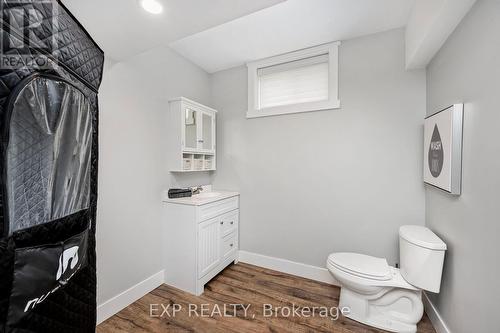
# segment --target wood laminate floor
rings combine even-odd
[[[242,263],[238,263],[227,268],[206,285],[204,293],[199,297],[194,296],[167,285],[162,285],[104,322],[97,327],[97,333],[192,332],[239,332],[263,333],[268,332],[319,332],[342,333],[365,333],[386,332],[360,324],[341,315],[336,321],[329,317],[322,317],[325,313],[323,307],[337,307],[340,289],[334,286]],[[418,333],[436,333],[425,314],[418,326]],[[287,315],[287,310],[277,307],[284,307],[292,311],[294,306],[316,311],[314,317],[307,313],[296,316]],[[180,311],[173,314],[173,308],[175,304]],[[242,304],[247,310],[240,306],[233,308],[232,304]],[[278,314],[269,317],[269,313]],[[268,309],[271,304],[274,310]]]

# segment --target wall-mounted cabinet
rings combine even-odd
[[[171,172],[212,171],[216,169],[216,115],[217,111],[206,106],[183,97],[169,101],[168,138],[168,144],[170,148],[171,155],[169,157],[169,168]]]

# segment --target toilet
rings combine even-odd
[[[422,226],[409,225],[400,227],[399,232],[400,258],[400,269],[389,266],[385,258],[379,258],[357,253],[334,253],[329,256],[327,262],[327,268],[341,286],[339,308],[349,307],[347,317],[367,325],[393,332],[415,333],[417,329],[416,325],[421,319],[424,311],[421,296],[422,290],[438,293],[440,289],[442,271],[446,245],[442,240],[429,229]]]

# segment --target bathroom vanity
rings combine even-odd
[[[211,187],[206,187],[202,193],[188,198],[169,199],[165,190],[162,201],[164,202],[163,215],[163,242],[165,277],[165,283],[195,295],[201,295],[204,289],[204,285],[231,263],[237,261],[239,238],[239,192],[211,191]]]

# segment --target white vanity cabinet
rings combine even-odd
[[[183,97],[180,97],[169,101],[168,127],[167,130],[167,142],[170,154],[169,159],[170,163],[169,168],[171,172],[212,171],[216,169],[216,115],[217,111],[213,109],[201,104]]]
[[[203,294],[204,285],[231,263],[237,260],[238,255],[239,231],[239,194],[235,192],[218,192],[220,197],[201,199],[192,198],[172,199],[164,198],[163,240],[165,283],[196,295]]]

